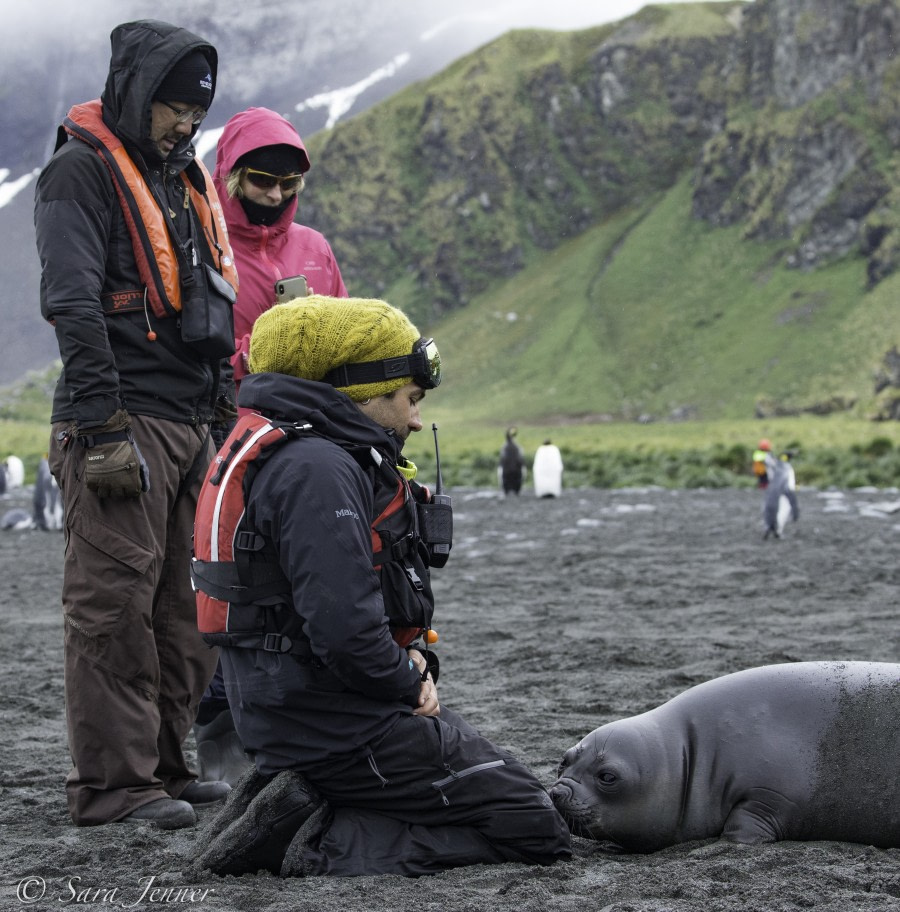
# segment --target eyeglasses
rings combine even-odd
[[[194,125],[199,125],[207,116],[208,111],[202,110],[194,110],[177,108],[165,101],[161,101],[161,103],[175,113],[175,121],[182,124],[190,122]]]
[[[300,187],[303,181],[303,173],[298,173],[280,176],[248,167],[244,169],[247,179],[256,187],[267,191],[278,185],[283,193],[288,194],[296,192]]]
[[[342,387],[374,383],[411,376],[413,381],[423,389],[433,389],[440,385],[442,377],[442,367],[440,354],[433,339],[420,338],[415,344],[410,355],[369,362],[343,365],[328,372],[322,379],[333,386]]]

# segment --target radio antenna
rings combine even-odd
[[[436,470],[436,489],[435,493],[440,496],[443,492],[443,485],[439,449],[437,432],[438,428],[437,424],[433,422],[432,426],[435,448]]]

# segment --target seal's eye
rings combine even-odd
[[[609,770],[601,770],[596,773],[596,778],[600,784],[607,787],[614,785],[619,781],[619,777],[613,772]]]

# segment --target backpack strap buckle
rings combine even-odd
[[[266,633],[263,638],[263,643],[262,648],[264,651],[280,653],[289,653],[293,647],[293,643],[291,639],[285,635],[276,633]]]
[[[234,537],[233,551],[257,552],[261,550],[265,547],[265,541],[263,537],[252,530],[239,530]]]

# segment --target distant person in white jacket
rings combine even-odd
[[[542,498],[561,496],[562,484],[563,463],[559,448],[553,444],[548,438],[536,451],[534,459],[532,472],[536,497]]]

